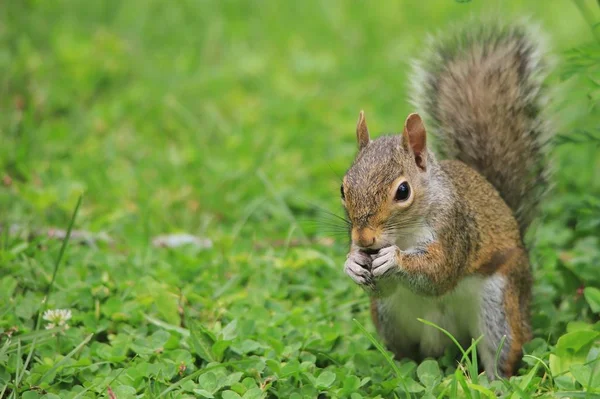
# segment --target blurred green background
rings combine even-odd
[[[600,8],[595,1],[322,1],[284,2],[280,1],[132,0],[127,1],[13,0],[0,3],[0,262],[0,396],[35,398],[107,397],[111,385],[120,399],[137,397],[283,397],[369,397],[390,397],[407,392],[440,396],[462,376],[450,354],[436,362],[419,365],[404,360],[398,375],[353,319],[371,330],[367,296],[342,273],[347,243],[329,212],[340,214],[339,181],[355,155],[355,124],[360,110],[365,109],[372,135],[399,130],[411,109],[407,78],[412,58],[419,55],[427,36],[479,15],[495,15],[503,19],[529,17],[545,30],[556,67],[549,79],[552,123],[558,133],[553,191],[546,204],[541,225],[530,235],[535,278],[533,323],[536,339],[526,350],[550,365],[551,373],[530,357],[512,385],[490,384],[464,371],[476,398],[482,388],[507,397],[514,391],[537,397],[553,397],[556,391],[598,390],[586,379],[600,372],[585,362],[600,353],[593,330],[600,313],[599,273],[600,251],[600,46],[588,24],[600,21]],[[80,193],[85,195],[74,228],[111,236],[113,244],[70,245],[53,281],[54,266],[62,243],[38,232],[51,228],[66,228]],[[57,339],[51,331],[35,332],[38,313],[51,308],[72,309],[71,328]],[[150,243],[157,234],[187,232],[212,241],[212,248],[154,248]],[[8,234],[9,224],[33,235]],[[48,301],[42,301],[52,280],[54,285]],[[207,353],[198,342],[215,344]],[[578,329],[588,329],[584,344]],[[231,379],[215,388],[227,373]]]
[[[421,2],[396,2],[308,1],[296,4],[273,1],[59,1],[13,1],[3,4],[0,59],[1,84],[1,168],[14,182],[11,188],[2,190],[0,201],[12,220],[40,223],[65,223],[79,193],[87,194],[80,221],[93,230],[104,229],[129,240],[149,232],[179,229],[213,235],[249,216],[258,240],[265,235],[288,235],[290,203],[318,202],[330,210],[339,211],[337,195],[339,178],[351,161],[355,150],[354,128],[359,109],[365,109],[372,132],[397,132],[408,112],[407,74],[411,58],[418,55],[427,35],[480,12],[502,16],[530,16],[548,32],[551,46],[558,52],[591,39],[590,31],[574,3],[567,1],[540,2],[536,1],[460,2],[445,0]]]

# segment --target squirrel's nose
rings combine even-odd
[[[376,238],[376,234],[375,230],[369,227],[361,228],[362,229],[354,228],[352,230],[352,234],[351,234],[354,244],[362,248],[367,248],[371,247],[375,245],[377,240]]]

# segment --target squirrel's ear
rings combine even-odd
[[[414,155],[417,166],[424,170],[426,167],[426,131],[421,117],[417,113],[412,113],[406,118],[402,139],[403,145],[406,150],[411,150]]]
[[[361,110],[359,116],[356,131],[357,140],[359,151],[366,147],[370,141],[369,133],[368,130],[364,114],[364,111]]]

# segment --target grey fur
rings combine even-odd
[[[534,217],[540,200],[547,187],[548,163],[547,146],[552,130],[543,112],[546,100],[542,83],[547,73],[548,67],[540,34],[528,21],[509,25],[494,20],[467,24],[453,33],[432,39],[422,59],[413,65],[411,100],[438,141],[437,153],[444,157],[461,160],[485,176],[495,187],[514,213],[523,234]]]
[[[510,332],[508,321],[504,308],[504,294],[506,282],[502,276],[498,275],[491,278],[485,283],[483,289],[480,316],[480,328],[484,337],[482,343],[479,347],[480,353],[487,375],[492,376],[496,376],[496,353],[503,339],[505,340],[499,352],[498,363],[502,365],[506,364],[508,359],[512,338]],[[499,369],[498,373],[502,374],[504,370]]]

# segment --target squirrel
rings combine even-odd
[[[427,320],[450,332],[462,345],[470,346],[472,342],[482,336],[477,348],[485,373],[491,379],[512,376],[517,372],[524,343],[531,339],[530,310],[532,279],[528,251],[523,237],[535,216],[548,182],[549,158],[544,143],[551,131],[545,111],[544,80],[549,67],[539,35],[532,32],[530,23],[487,23],[468,25],[442,37],[433,38],[420,61],[414,63],[409,96],[418,113],[408,114],[401,134],[387,135],[371,140],[363,110],[356,126],[358,150],[355,160],[343,178],[341,198],[350,226],[351,245],[344,267],[346,273],[370,294],[372,321],[387,347],[398,359],[405,357],[419,361],[426,357],[439,357],[452,342],[440,331],[417,320]],[[429,147],[426,132],[430,129],[438,145],[436,155]]]

